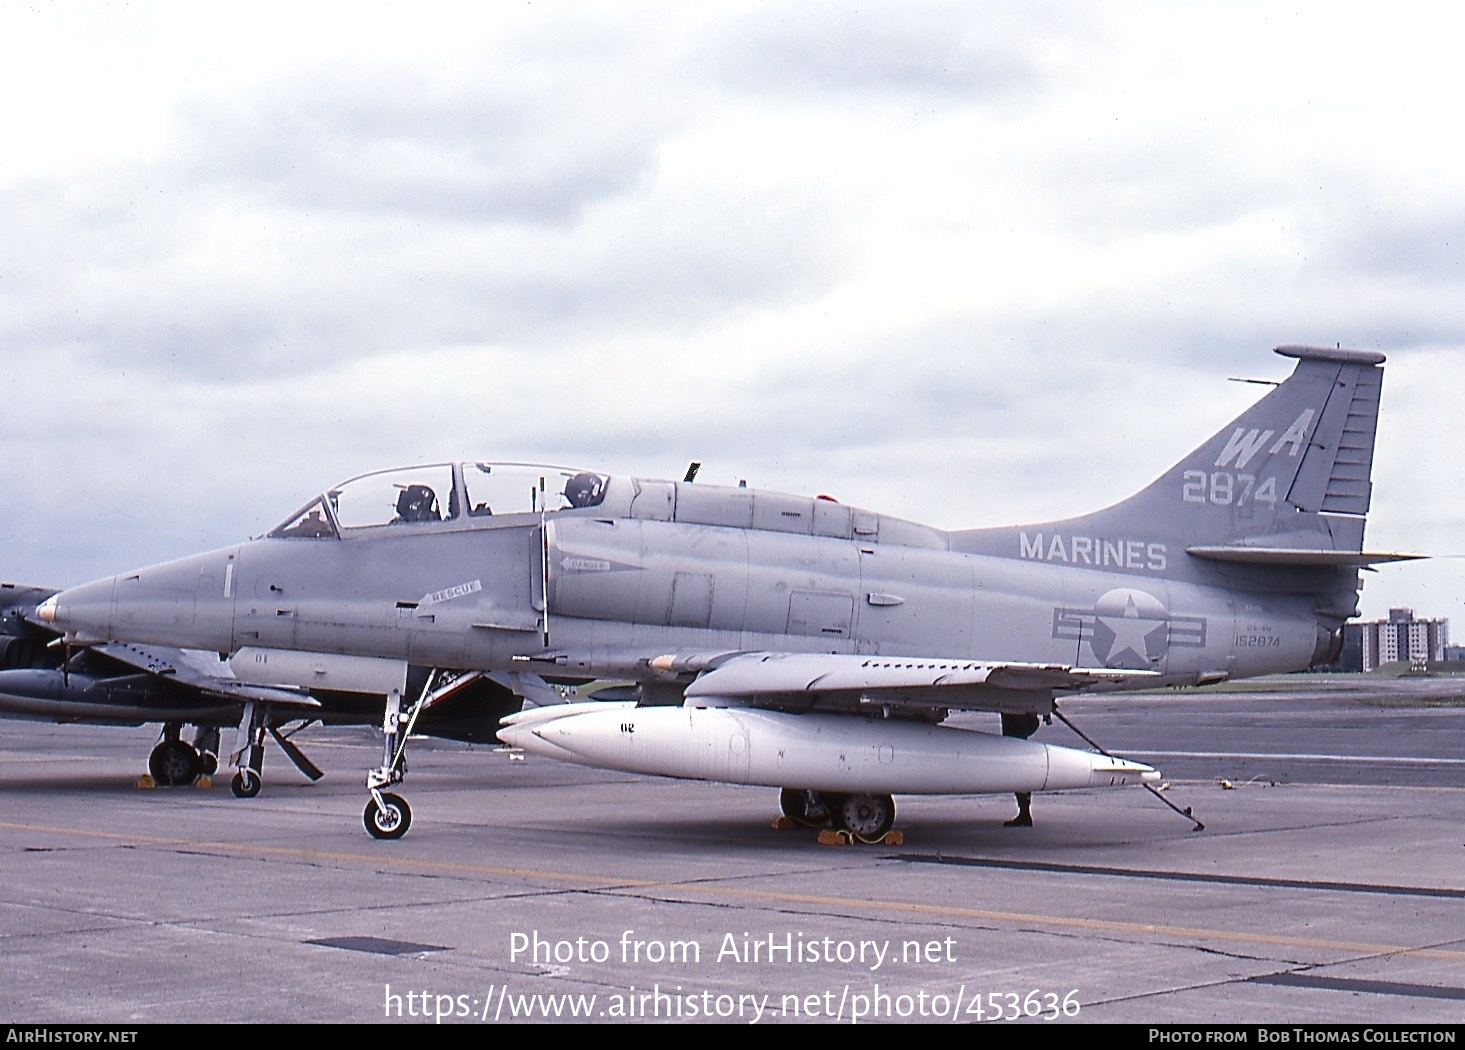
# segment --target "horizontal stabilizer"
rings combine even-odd
[[[1318,549],[1274,548],[1238,545],[1198,546],[1186,548],[1189,554],[1208,560],[1234,563],[1288,567],[1336,567],[1363,566],[1424,558],[1428,555],[1398,552],[1377,552]]]

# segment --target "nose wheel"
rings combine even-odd
[[[396,839],[404,836],[411,824],[411,811],[405,799],[393,793],[383,793],[373,792],[373,796],[368,802],[363,813],[363,822],[366,830],[373,837],[379,839]]]
[[[262,784],[262,778],[252,770],[245,768],[236,773],[231,782],[231,789],[234,795],[239,798],[253,798],[259,794]]]

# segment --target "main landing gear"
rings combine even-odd
[[[847,832],[856,840],[867,843],[880,843],[893,826],[895,817],[895,803],[890,795],[862,793],[847,794],[784,788],[780,795],[780,805],[785,816],[808,827],[833,829]]]
[[[154,785],[168,787],[192,785],[202,776],[212,775],[217,769],[218,730],[213,728],[200,728],[193,745],[181,739],[181,723],[165,723],[161,739],[148,756],[148,773]]]
[[[176,738],[161,740],[150,753],[148,761],[148,772],[154,783],[160,786],[168,787],[192,784],[202,774],[202,763],[198,752],[187,743]]]

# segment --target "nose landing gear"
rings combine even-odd
[[[382,728],[383,734],[382,763],[378,768],[368,771],[366,785],[370,797],[363,812],[363,824],[368,833],[378,839],[398,839],[407,833],[412,817],[410,808],[401,796],[382,790],[403,781],[407,773],[406,754],[407,743],[420,714],[451,694],[484,677],[482,672],[433,669],[428,676],[420,695],[404,708],[401,690],[393,689],[387,697]]]

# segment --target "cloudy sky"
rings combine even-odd
[[[1368,545],[1448,556],[1369,576],[1365,616],[1402,603],[1465,628],[1464,504],[1457,451],[1465,377],[1465,166],[1459,24],[1439,5],[958,3],[102,4],[31,2],[0,5],[0,385],[7,409],[0,449],[8,512],[0,523],[0,579],[64,586],[262,533],[328,484],[377,467],[454,458],[548,461],[664,478],[703,460],[702,480],[815,493],[949,528],[1031,521],[1086,512],[1143,486],[1262,392],[1227,377],[1284,378],[1291,366],[1269,348],[1299,342],[1382,350],[1388,357]]]

